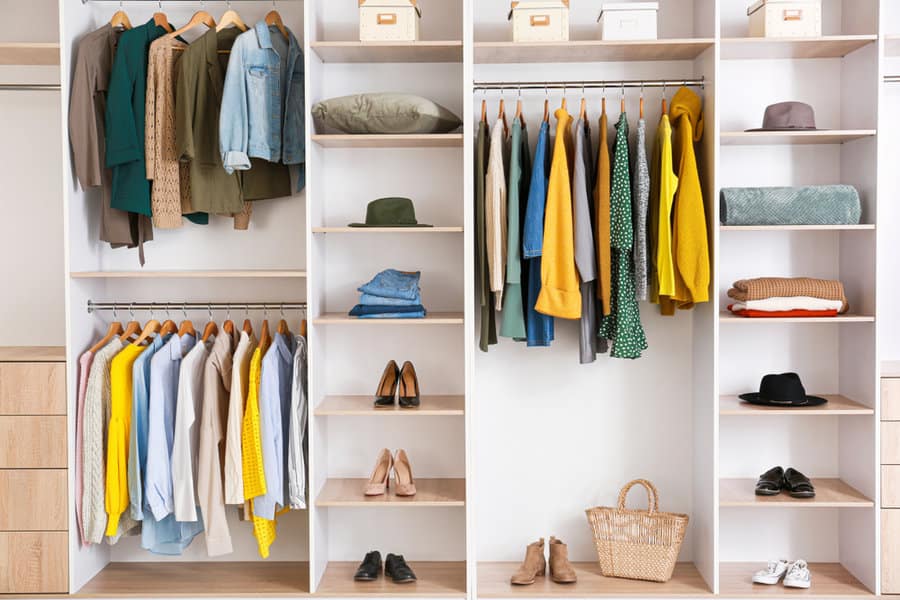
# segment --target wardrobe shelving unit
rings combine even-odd
[[[59,44],[53,43],[29,42],[0,42],[0,65],[7,66],[58,66],[60,62],[60,49]]]
[[[753,40],[746,37],[745,2],[720,2],[721,19],[719,186],[849,183],[859,188],[863,210],[861,227],[719,227],[716,236],[718,302],[722,312],[717,329],[719,408],[720,421],[717,429],[719,492],[718,592],[724,596],[792,596],[798,592],[779,586],[755,586],[749,581],[754,565],[776,556],[803,557],[810,562],[815,596],[871,596],[878,587],[878,514],[875,295],[877,115],[879,82],[878,2],[823,1],[823,37],[810,40]],[[842,279],[852,311],[835,319],[744,319],[728,314],[726,292],[733,281],[749,276],[805,276]],[[738,404],[735,394],[755,390],[764,373],[799,372],[809,393],[832,395],[828,405],[788,416],[784,411]],[[753,491],[757,475],[778,464],[799,469],[812,478],[818,492],[815,499],[803,501],[786,496],[756,497]],[[801,100],[814,106],[819,132],[744,132],[760,125],[765,106],[785,100]]]
[[[317,595],[349,597],[466,597],[469,587],[468,564],[468,358],[469,336],[463,325],[469,320],[467,262],[471,245],[463,173],[468,139],[463,134],[351,135],[315,131],[310,121],[309,173],[310,307],[310,350],[313,360],[310,381],[311,516],[312,583]],[[307,107],[327,98],[363,92],[410,92],[430,98],[463,115],[463,37],[465,17],[463,0],[422,0],[421,43],[358,43],[358,3],[307,0],[308,46]],[[360,320],[346,315],[357,299],[356,287],[384,268],[421,271],[423,302],[429,312],[425,319]],[[392,485],[386,496],[365,498],[361,493],[377,453],[383,447],[408,450],[418,493],[409,499],[394,495]],[[391,359],[415,363],[423,396],[419,410],[375,410],[371,399],[385,365]],[[437,226],[426,229],[350,228],[347,223],[363,221],[367,202],[383,196],[407,196],[415,202],[417,220]],[[404,554],[419,578],[415,585],[396,585],[385,579],[362,585],[351,578],[366,551]]]

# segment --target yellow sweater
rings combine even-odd
[[[671,301],[679,308],[688,309],[699,303],[709,301],[710,268],[707,225],[703,198],[694,146],[703,136],[702,98],[688,88],[682,87],[673,97],[669,114],[675,127],[675,160],[678,165],[679,185],[675,197],[673,227],[673,254],[675,269],[675,291]],[[664,315],[668,308],[663,304]],[[667,312],[672,311],[671,303]]]
[[[604,107],[599,126],[599,139],[597,173],[597,178],[593,195],[595,210],[595,238],[598,267],[598,273],[597,296],[601,301],[603,316],[611,315],[611,266],[612,262],[611,249],[611,168],[608,141],[608,123],[604,102]]]
[[[660,304],[660,297],[672,296],[675,292],[675,279],[672,248],[671,215],[674,197],[678,184],[678,180],[673,171],[672,142],[672,131],[667,113],[663,114],[659,123],[651,168],[650,238],[652,246],[651,258],[654,268],[650,283],[650,301],[656,304]]]
[[[546,205],[541,273],[542,285],[535,307],[538,312],[551,316],[568,319],[579,319],[581,315],[581,298],[574,254],[574,238],[573,215],[570,174],[574,156],[571,128],[572,118],[563,107],[554,113],[558,121]]]
[[[106,536],[116,536],[121,515],[129,506],[129,495],[127,477],[127,470],[133,387],[133,366],[135,361],[145,348],[128,343],[113,359],[110,366],[110,417],[107,448],[107,462],[105,504],[108,516]]]

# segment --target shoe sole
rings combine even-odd
[[[816,494],[813,492],[789,492],[789,495],[794,498],[800,498],[804,499],[809,498],[814,498]]]
[[[354,577],[354,581],[363,582],[377,581],[378,577],[370,577],[372,578],[364,577]]]
[[[781,581],[782,577],[780,576],[777,578],[769,579],[765,579],[754,577],[752,578],[752,582],[757,584],[770,585],[777,585]]]
[[[785,581],[784,584],[785,587],[793,588],[808,589],[811,587],[811,582],[794,582],[790,583],[787,581]]]
[[[756,495],[761,496],[774,496],[779,494],[783,491],[781,490],[763,490],[757,489],[755,492]]]
[[[402,579],[400,580],[392,579],[392,582],[396,584],[403,584],[414,583],[418,580],[416,579]]]

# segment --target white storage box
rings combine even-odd
[[[538,42],[569,41],[569,0],[552,0],[548,1],[513,1],[508,18],[513,22],[513,42]]]
[[[601,40],[655,40],[658,36],[657,29],[659,2],[630,2],[628,3],[606,3],[601,6],[601,12],[598,20],[599,26],[599,36]]]
[[[782,37],[820,37],[822,33],[822,15],[821,0],[758,0],[747,9],[749,20],[749,36],[777,38]]]
[[[359,0],[360,18],[360,41],[399,42],[419,41],[419,23],[421,16],[421,11],[417,4],[417,0]]]

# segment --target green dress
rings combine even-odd
[[[507,188],[507,233],[508,237],[506,273],[506,287],[504,293],[504,303],[499,336],[513,338],[518,341],[525,341],[526,337],[523,290],[523,273],[521,251],[521,235],[524,217],[523,198],[527,201],[531,167],[527,131],[519,119],[515,119],[511,127],[511,149]]]
[[[493,295],[490,286],[486,242],[485,201],[485,186],[487,163],[487,149],[488,127],[486,123],[481,121],[478,127],[476,147],[475,175],[476,181],[476,205],[475,209],[476,221],[476,280],[480,288],[479,297],[481,320],[479,347],[483,352],[488,352],[488,346],[498,342],[497,337]]]
[[[628,147],[628,127],[626,115],[623,111],[616,126],[617,131],[614,147],[611,181],[611,230],[612,276],[611,313],[604,317],[599,336],[612,340],[611,357],[637,359],[648,346],[640,319],[640,314],[635,291],[632,252],[634,241]]]

